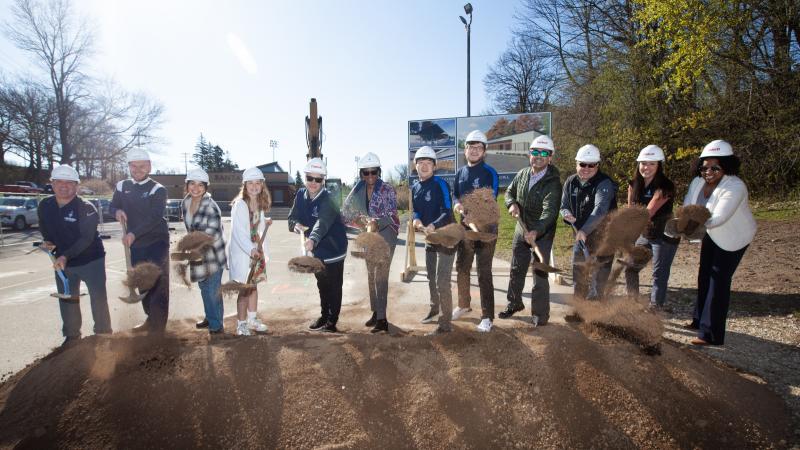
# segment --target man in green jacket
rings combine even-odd
[[[540,262],[549,263],[550,255],[555,233],[562,188],[559,172],[556,167],[550,164],[555,150],[553,142],[547,135],[541,135],[530,144],[530,166],[519,171],[506,190],[505,203],[510,214],[524,224],[524,228],[517,223],[513,237],[511,270],[507,294],[508,304],[505,310],[498,314],[500,318],[505,319],[524,309],[521,295],[532,257],[532,242],[538,247],[541,254],[546,260]],[[532,292],[532,326],[540,326],[548,324],[550,310],[549,297],[550,288],[547,272],[534,270],[534,282]]]

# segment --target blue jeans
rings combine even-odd
[[[198,282],[204,306],[205,316],[209,323],[209,331],[221,330],[223,327],[223,300],[220,291],[222,275],[223,270],[221,269],[216,272],[204,280]]]
[[[667,287],[672,263],[678,247],[678,243],[673,243],[660,238],[658,239],[650,239],[640,236],[635,243],[636,246],[641,246],[649,248],[652,252],[653,274],[653,284],[650,299],[650,304],[654,306],[663,306],[666,302]],[[630,268],[626,268],[625,273],[627,295],[638,297],[639,293],[639,273],[641,269]]]

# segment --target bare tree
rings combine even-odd
[[[28,82],[19,82],[16,87],[5,86],[0,89],[0,108],[8,126],[8,132],[5,140],[8,151],[21,157],[28,163],[28,175],[33,179],[44,167],[43,162],[47,162],[50,168],[53,163],[53,148],[56,142],[55,131],[55,106],[53,100],[45,89],[36,84]]]
[[[547,110],[550,104],[551,97],[559,82],[559,78],[556,66],[550,57],[543,51],[538,41],[525,36],[518,36],[513,38],[508,47],[491,68],[484,79],[484,85],[492,101],[494,108],[504,112],[517,113]]]
[[[35,0],[16,0],[12,9],[12,19],[6,26],[7,33],[12,42],[20,49],[33,55],[40,65],[47,71],[55,102],[62,163],[69,164],[75,155],[71,130],[75,121],[75,105],[86,96],[84,75],[81,70],[86,58],[91,56],[94,38],[86,22],[75,17],[69,0],[49,0],[45,3]]]

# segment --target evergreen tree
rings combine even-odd
[[[304,183],[300,173],[299,171],[300,170],[296,171],[295,181],[295,185],[298,187],[302,187]]]
[[[202,134],[201,134],[195,147],[195,152],[193,155],[193,160],[196,164],[207,172],[218,171],[225,171],[238,170],[238,164],[232,162],[229,153],[225,152],[219,145],[214,145],[206,140]]]

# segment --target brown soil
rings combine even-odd
[[[298,334],[299,321],[288,319],[272,322],[273,336],[210,339],[185,325],[171,325],[174,334],[163,337],[134,337],[121,334],[110,338],[90,337],[21,371],[0,387],[0,447],[35,448],[185,448],[189,447],[338,448],[390,447],[395,448],[654,448],[777,448],[788,435],[789,425],[782,401],[768,389],[696,353],[667,344],[659,356],[647,356],[632,345],[600,333],[583,333],[580,326],[550,324],[531,333],[529,328],[498,329],[486,335],[461,331],[435,338],[395,331],[390,336],[375,336],[364,333],[337,335]]]
[[[437,229],[433,233],[427,234],[425,240],[429,243],[435,245],[439,245],[450,248],[454,248],[460,242],[464,239],[465,231],[462,225],[453,223]]]
[[[374,232],[363,232],[358,235],[354,241],[357,248],[362,249],[361,253],[364,256],[356,256],[366,259],[367,264],[373,266],[384,265],[390,262],[389,259],[390,249],[388,244],[384,238],[379,234]],[[354,257],[357,254],[353,253]]]
[[[691,234],[693,228],[686,229],[692,221],[694,228],[700,224],[704,224],[711,216],[711,213],[706,207],[699,205],[686,205],[677,209],[675,215],[678,219],[676,230],[681,233]]]
[[[472,191],[463,197],[462,202],[464,209],[465,222],[474,224],[480,229],[484,229],[488,226],[497,224],[499,220],[499,208],[494,196],[494,191],[490,188],[480,188]]]
[[[202,253],[205,249],[213,244],[213,237],[210,235],[201,231],[194,231],[184,235],[177,243],[177,250],[182,252],[197,251]]]
[[[177,263],[173,263],[173,271],[175,272],[179,279],[187,288],[191,288],[191,283],[189,277],[189,267],[187,264]]]
[[[636,240],[646,228],[649,220],[649,216],[646,208],[637,206],[619,209],[609,214],[607,223],[604,230],[602,242],[598,250],[597,254],[603,256],[613,255],[618,250],[627,249],[633,246]]]
[[[291,271],[299,273],[318,273],[324,271],[324,263],[319,259],[309,256],[301,256],[293,258],[288,261],[288,267]]]
[[[130,287],[144,291],[151,289],[155,284],[161,274],[161,270],[158,265],[151,262],[142,262],[133,267],[132,270],[127,273],[127,278],[122,282],[125,286]]]

